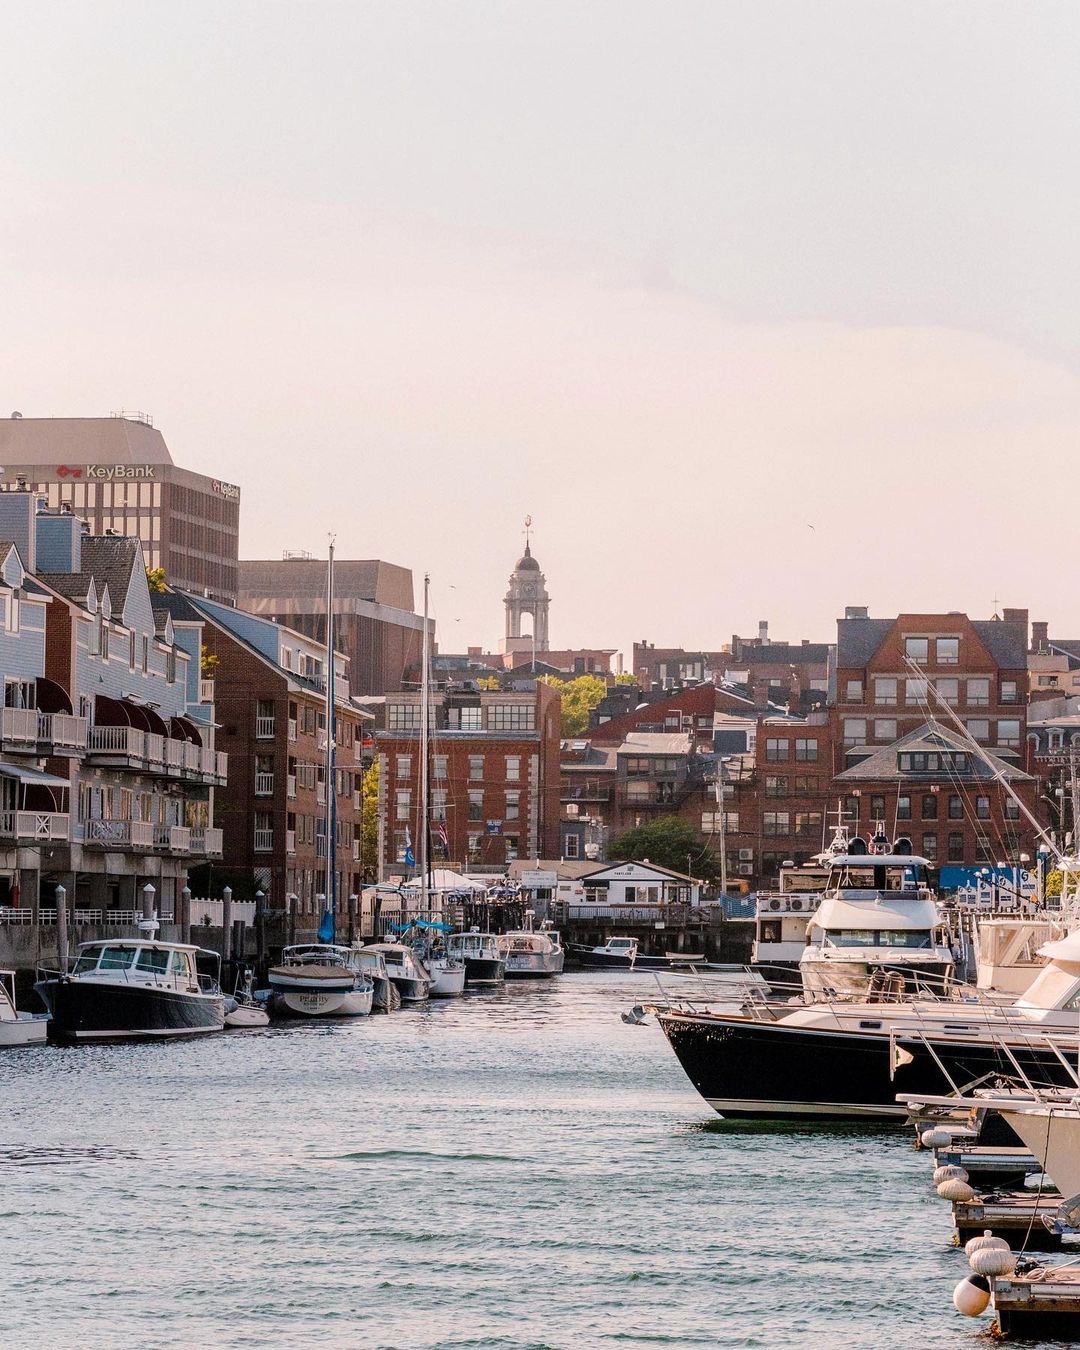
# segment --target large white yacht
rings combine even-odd
[[[829,873],[821,899],[808,921],[807,942],[798,965],[805,997],[809,999],[861,998],[871,989],[897,996],[905,993],[940,992],[949,986],[955,965],[947,927],[927,878],[928,860],[912,854],[910,840],[900,837],[891,846],[880,825],[869,843],[857,836],[849,841],[844,852],[831,853],[827,858]]]
[[[268,983],[272,991],[275,1011],[285,1015],[324,1017],[350,1017],[367,1015],[371,1012],[374,989],[373,982],[361,968],[349,947],[316,943],[290,946],[283,950],[281,963],[269,970]]]

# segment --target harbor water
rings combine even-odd
[[[910,1131],[882,1126],[781,1126],[721,1123],[690,1087],[656,1024],[626,1026],[618,1014],[658,991],[646,974],[582,972],[348,1022],[287,1024],[184,1043],[11,1051],[0,1056],[4,1127],[0,1143],[0,1286],[8,1347],[492,1347],[884,1347],[919,1350],[981,1345],[989,1322],[963,1319],[951,1309],[951,1288],[967,1272],[963,1254],[949,1247],[950,1213],[930,1188],[930,1157],[912,1150]]]

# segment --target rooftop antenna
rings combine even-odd
[[[531,514],[527,514],[525,518],[524,527],[524,532],[526,539],[526,551],[528,552],[530,541],[530,537],[532,525],[532,519]]]

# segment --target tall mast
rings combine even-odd
[[[430,909],[430,887],[429,830],[430,810],[429,799],[430,683],[430,661],[428,616],[429,606],[429,576],[425,573],[424,580],[421,689],[420,743],[420,819],[419,840],[421,876],[421,911],[426,915]]]
[[[326,678],[326,798],[325,812],[327,881],[327,902],[331,919],[332,941],[336,942],[336,922],[338,898],[338,883],[336,861],[337,796],[336,791],[336,727],[335,704],[334,619],[334,583],[333,576],[335,535],[329,536],[327,577]]]

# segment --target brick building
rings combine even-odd
[[[189,595],[167,597],[172,611],[181,618],[194,613],[203,619],[205,652],[217,659],[213,684],[220,743],[229,750],[231,767],[230,792],[219,800],[218,820],[229,866],[250,873],[280,909],[287,894],[300,898],[299,914],[316,915],[316,896],[327,893],[325,650],[305,635],[258,617]],[[359,891],[363,727],[370,721],[349,702],[348,658],[337,652],[335,669],[337,762],[335,785],[337,816],[336,852],[339,899]]]
[[[432,727],[429,751],[433,864],[500,871],[519,858],[555,857],[559,836],[560,698],[555,690],[541,683],[515,681],[510,689],[494,691],[442,690],[432,694]],[[420,801],[420,696],[415,692],[387,696],[384,725],[375,736],[380,768],[383,870],[404,863],[408,838],[419,861]]]

